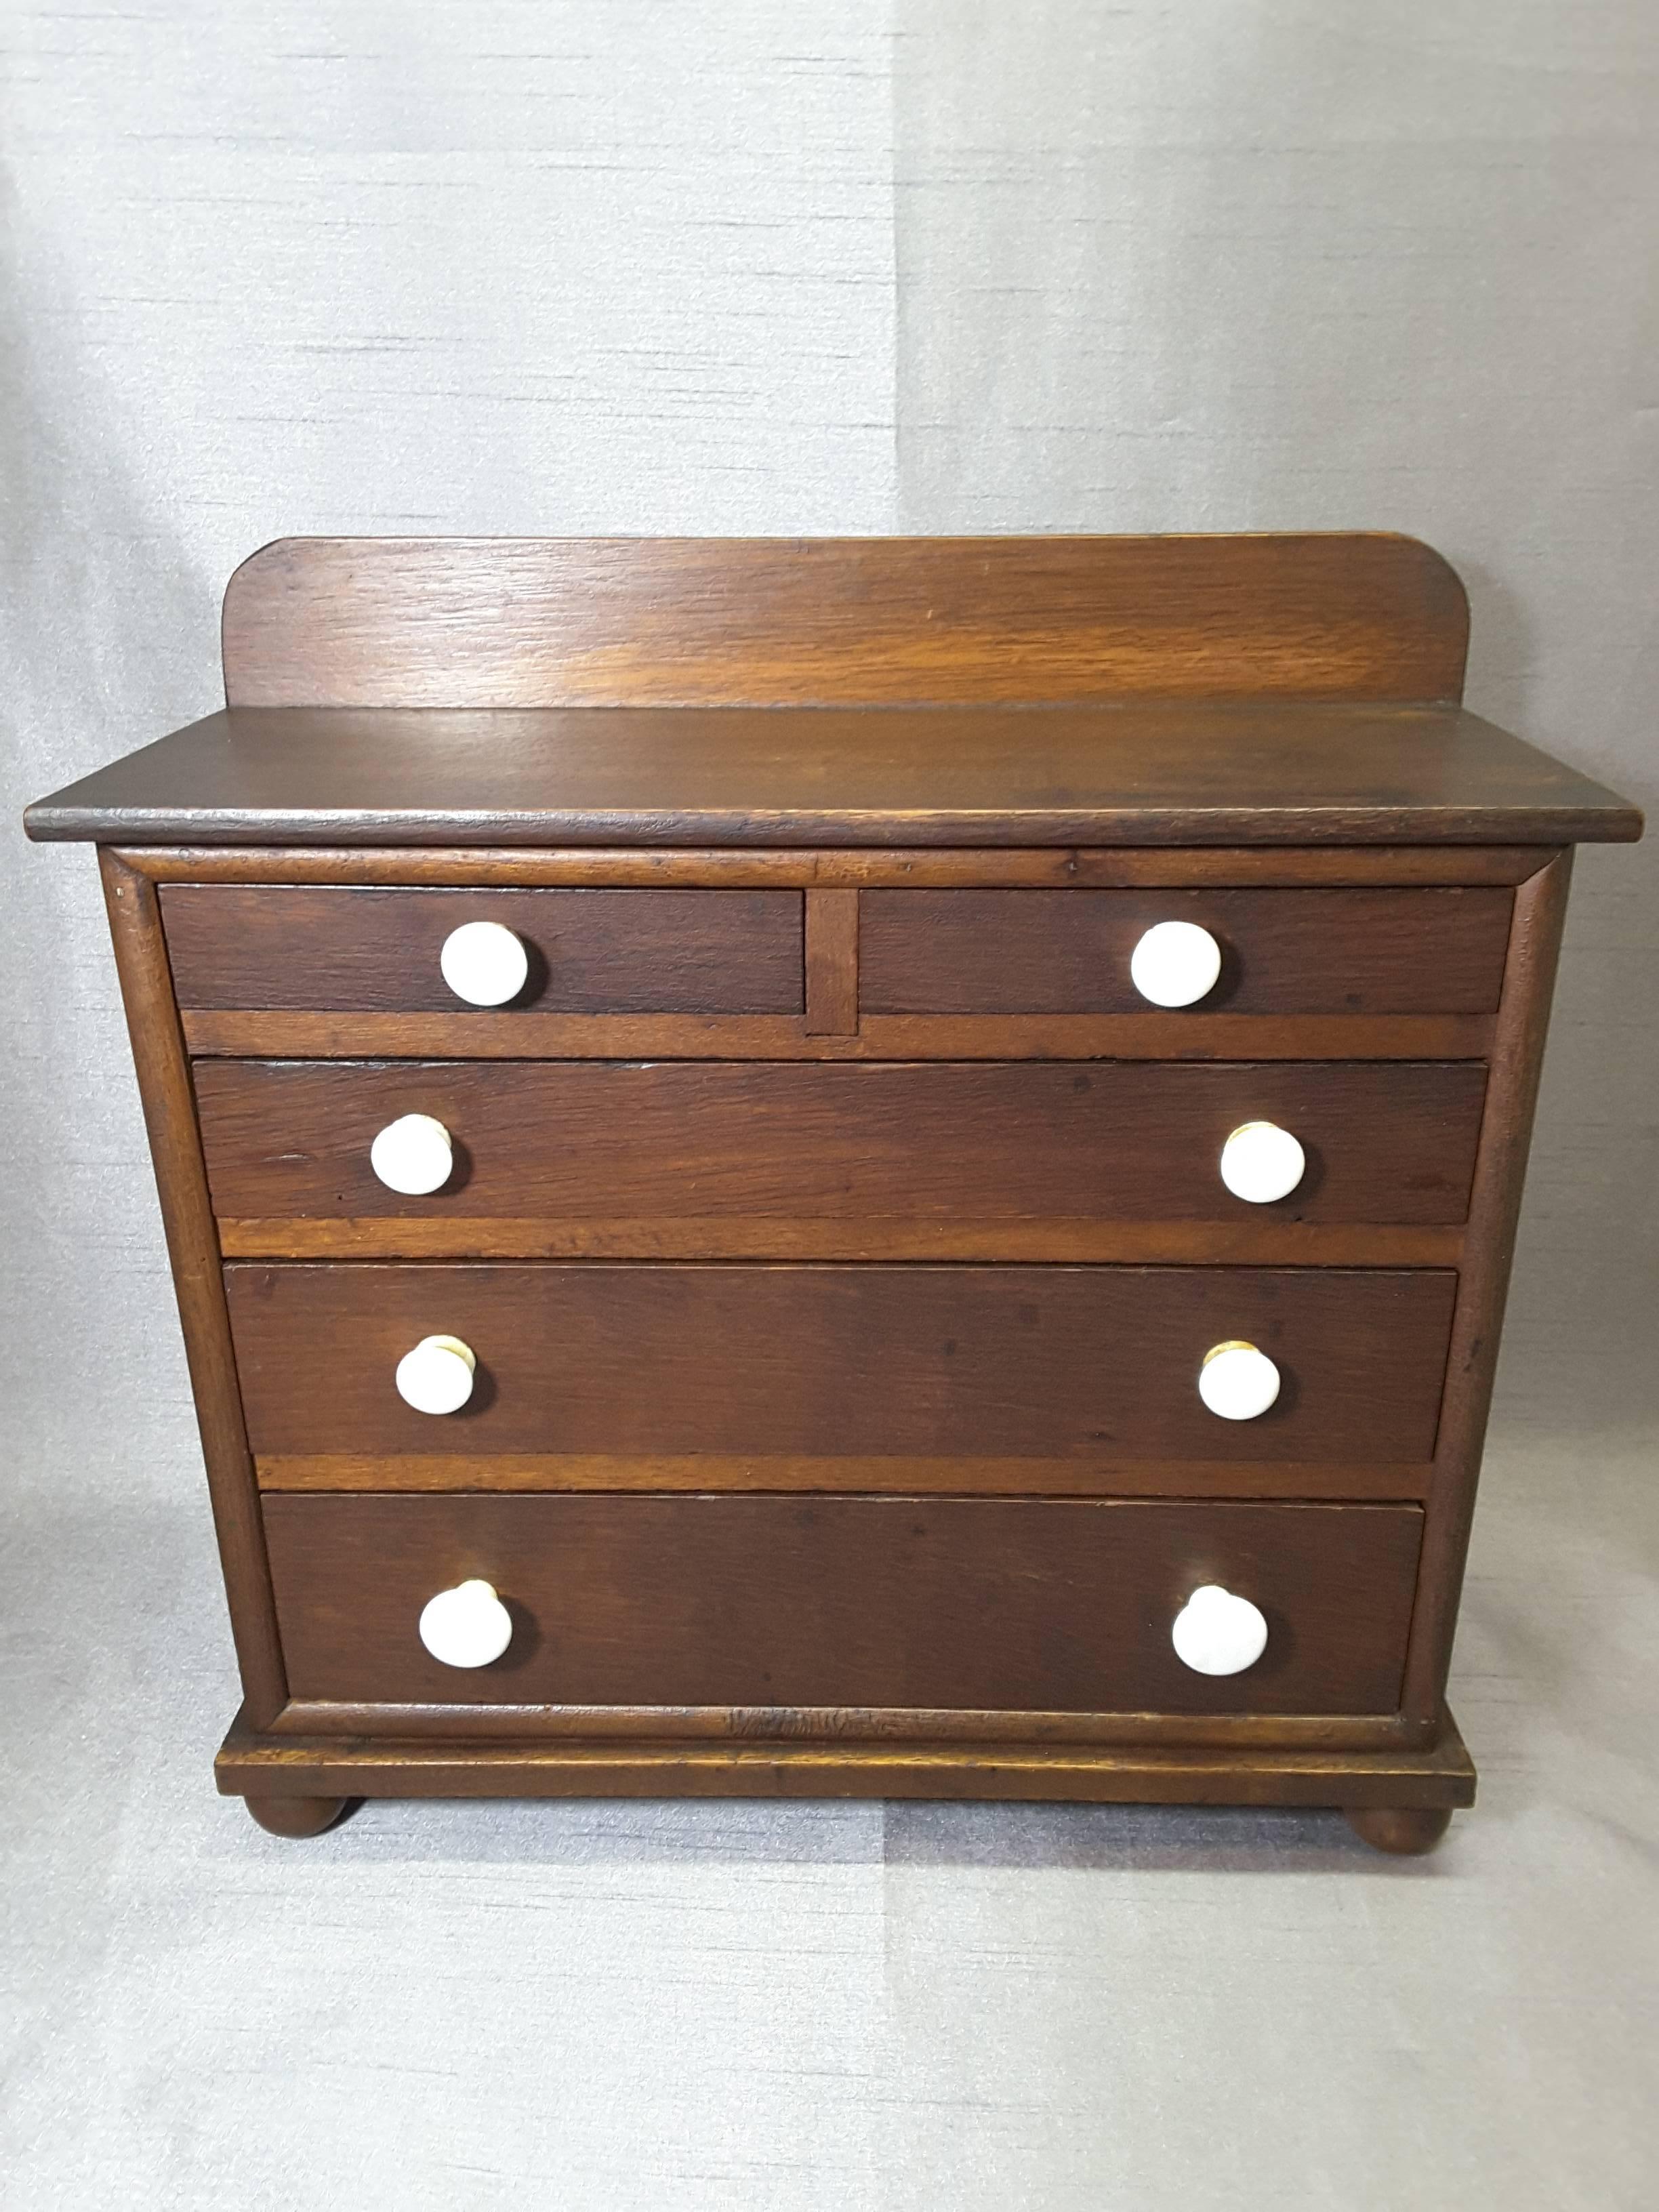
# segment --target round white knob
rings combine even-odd
[[[1164,1007],[1183,1007],[1201,1000],[1214,988],[1221,970],[1221,949],[1213,934],[1194,923],[1171,921],[1156,924],[1139,938],[1130,959],[1131,979],[1142,998]]]
[[[1257,1606],[1214,1583],[1196,1588],[1172,1625],[1171,1638],[1177,1656],[1188,1668],[1207,1675],[1231,1675],[1247,1670],[1261,1656],[1267,1639],[1267,1623]]]
[[[1279,1371],[1272,1359],[1249,1342],[1231,1340],[1213,1346],[1205,1356],[1199,1378],[1199,1391],[1203,1402],[1212,1413],[1230,1420],[1251,1420],[1266,1413],[1277,1400],[1280,1386]]]
[[[428,1601],[420,1616],[417,1632],[428,1651],[442,1664],[457,1668],[477,1668],[493,1663],[507,1649],[513,1633],[512,1618],[489,1582],[476,1578],[441,1592]]]
[[[404,1194],[427,1194],[439,1190],[450,1178],[454,1168],[452,1140],[443,1124],[428,1115],[412,1114],[402,1116],[381,1129],[373,1141],[369,1162],[377,1178],[390,1189]]]
[[[475,1354],[463,1341],[450,1335],[430,1335],[402,1357],[396,1370],[396,1387],[401,1397],[416,1410],[434,1416],[453,1413],[466,1404],[472,1392],[476,1364]]]
[[[1305,1153],[1300,1142],[1291,1133],[1266,1121],[1247,1122],[1232,1131],[1224,1142],[1220,1159],[1220,1174],[1226,1188],[1236,1197],[1254,1203],[1268,1203],[1286,1196],[1299,1185],[1305,1170]]]
[[[498,923],[479,921],[461,925],[447,937],[441,951],[441,968],[445,981],[456,996],[476,1006],[494,1006],[506,1004],[522,992],[528,976],[528,957],[524,943],[513,931]]]

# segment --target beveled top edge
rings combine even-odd
[[[207,717],[40,801],[25,815],[30,837],[116,843],[393,847],[1029,847],[1538,844],[1631,841],[1642,834],[1641,813],[1601,785],[1462,709],[1152,702],[1103,708],[437,709],[234,708]]]
[[[79,842],[144,848],[175,846],[408,848],[612,849],[1015,848],[1407,847],[1421,845],[1532,846],[1637,842],[1644,833],[1644,816],[1635,808],[1515,810],[1472,817],[1458,810],[1370,811],[1328,808],[1170,812],[1155,818],[1130,813],[937,815],[401,815],[386,818],[356,813],[234,816],[128,808],[115,814],[46,800],[25,811],[25,834],[36,842]]]

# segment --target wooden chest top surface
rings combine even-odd
[[[1641,817],[1613,793],[1460,708],[1468,616],[1461,584],[1430,548],[1383,533],[1291,537],[790,540],[286,540],[257,555],[233,579],[224,615],[228,706],[32,807],[27,826],[35,838],[228,845],[1029,846],[1554,843],[1634,839]]]

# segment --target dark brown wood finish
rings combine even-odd
[[[290,1838],[309,1838],[327,1831],[340,1820],[351,1801],[344,1797],[268,1796],[249,1793],[246,1800],[247,1811],[257,1824],[273,1835]]]
[[[460,1459],[452,1454],[264,1454],[254,1462],[261,1490],[288,1492],[602,1492],[905,1493],[969,1496],[1115,1496],[1413,1502],[1431,1495],[1433,1462],[1356,1459],[1296,1462],[1151,1458],[1140,1460],[1113,1455],[1072,1460],[1032,1456],[807,1454],[696,1451],[674,1454],[520,1453]]]
[[[1078,700],[1160,696],[1424,701],[1458,697],[1467,647],[1468,605],[1460,580],[1442,557],[1418,541],[1385,532],[1314,535],[792,539],[302,539],[277,540],[243,563],[226,590],[223,634],[227,696],[234,704],[383,706],[865,703]]]
[[[441,1013],[463,1020],[471,1015],[444,981],[439,960],[446,938],[467,922],[491,921],[512,931],[526,944],[532,972],[513,1010],[486,1014],[500,1028],[523,1009],[549,1013],[799,1013],[803,1009],[802,895],[790,890],[382,889],[167,884],[159,892],[178,998],[181,1007]]]
[[[1429,1747],[1436,1734],[1393,1711],[1363,1713],[1047,1711],[951,1708],[811,1706],[641,1706],[468,1702],[464,1687],[454,1699],[437,1704],[294,1699],[271,1727],[272,1738],[394,1735],[415,1742],[460,1737],[527,1742],[559,1738],[569,1742],[819,1740],[957,1746],[961,1756],[994,1754],[1001,1746],[1048,1746],[1058,1753],[1080,1746],[1232,1747],[1249,1753],[1264,1745],[1322,1750]]]
[[[1474,1802],[1475,1771],[1449,1714],[1443,1714],[1432,1744],[1380,1748],[1289,1746],[1278,1741],[1216,1747],[998,1743],[968,1751],[962,1743],[792,1740],[757,1731],[747,1741],[514,1740],[466,1733],[441,1741],[259,1733],[238,1717],[215,1763],[220,1790],[299,1796],[324,1790],[379,1797],[722,1796],[985,1799],[1398,1808],[1468,1806]]]
[[[1433,1849],[1445,1834],[1451,1817],[1451,1807],[1370,1806],[1348,1808],[1346,1815],[1356,1833],[1373,1848],[1392,1855],[1419,1855]]]
[[[1422,1462],[1432,1449],[1455,1286],[1450,1273],[1314,1270],[554,1265],[229,1266],[227,1281],[249,1433],[258,1454],[454,1456],[459,1483],[470,1462],[495,1454],[1015,1456],[1092,1461],[1105,1474],[1113,1458],[1284,1462],[1345,1461]],[[403,1353],[434,1333],[460,1337],[477,1356],[480,1374],[471,1406],[449,1418],[415,1413],[396,1395],[392,1376]],[[1223,1421],[1202,1407],[1196,1378],[1206,1350],[1235,1339],[1255,1343],[1282,1367],[1280,1401],[1256,1421]]]
[[[286,1702],[287,1687],[264,1551],[263,1526],[239,1392],[215,1227],[199,1145],[189,1072],[173,998],[155,886],[106,853],[100,860],[106,901],[183,1331],[247,1719],[252,1726],[264,1726]]]
[[[1484,1057],[1492,1038],[1492,1017],[1463,1015],[1249,1015],[1202,1012],[1028,1016],[865,1016],[855,1036],[808,1033],[804,1018],[766,1016],[555,1015],[528,1008],[498,1013],[375,1014],[185,1010],[181,1022],[191,1053],[205,1056],[259,1058],[527,1060],[619,1059],[900,1060],[1431,1060]]]
[[[1162,921],[1197,923],[1216,937],[1222,949],[1222,975],[1198,1007],[1209,1013],[1382,1015],[1491,1012],[1498,1000],[1513,895],[1499,888],[1395,890],[870,890],[860,894],[860,1000],[863,1011],[876,1014],[1139,1013],[1147,1005],[1131,979],[1131,957],[1142,933]]]
[[[1462,1226],[1181,1222],[1127,1223],[1078,1218],[789,1219],[781,1216],[638,1218],[568,1220],[545,1217],[437,1219],[279,1217],[221,1219],[220,1246],[227,1259],[765,1260],[1042,1261],[1079,1264],[1446,1268],[1459,1264],[1468,1237]]]
[[[1422,1519],[1416,1508],[890,1498],[267,1497],[267,1534],[292,1688],[301,1699],[733,1708],[972,1709],[1002,1711],[1387,1713],[1396,1709]],[[1175,1656],[1169,1629],[1194,1588],[1219,1581],[1260,1605],[1270,1625],[1267,1650],[1252,1668],[1228,1678],[1196,1674]],[[433,1660],[416,1633],[422,1607],[436,1592],[476,1576],[491,1581],[515,1620],[513,1644],[492,1667],[457,1670]]]
[[[1465,1218],[1486,1077],[1478,1063],[1370,1063],[761,1066],[520,1063],[316,1064],[204,1061],[194,1074],[215,1210],[234,1219],[321,1216],[353,1221],[635,1221],[645,1238],[690,1217],[719,1257],[722,1218],[754,1238],[753,1222],[787,1222],[799,1249],[810,1251],[811,1222],[915,1224],[921,1258],[939,1223],[1212,1222],[1239,1233],[1294,1224],[1457,1224]],[[1310,1159],[1301,1188],[1283,1200],[1260,1206],[1234,1198],[1218,1166],[1226,1136],[1243,1122],[1267,1119],[1296,1133]],[[379,1129],[410,1112],[441,1120],[457,1147],[457,1172],[444,1190],[417,1199],[388,1190],[372,1172],[369,1149]]]
[[[367,711],[243,708],[210,717],[34,805],[25,818],[31,836],[137,844],[352,846],[1020,847],[1517,844],[1634,839],[1642,817],[1610,793],[1471,714],[1450,708],[1152,704],[1113,707],[755,710]]]
[[[1297,886],[1516,884],[1535,873],[1553,855],[1549,847],[1345,847],[1015,850],[676,848],[489,849],[454,846],[429,848],[162,846],[118,848],[124,864],[158,882],[338,884],[356,887],[456,886],[616,888],[999,887]]]
[[[1466,1555],[1498,1357],[1510,1272],[1571,869],[1571,854],[1565,852],[1517,892],[1504,990],[1492,1053],[1491,1081],[1473,1192],[1471,1247],[1460,1273],[1443,1414],[1436,1449],[1436,1485],[1428,1521],[1406,1686],[1407,1709],[1419,1717],[1439,1709],[1448,1679]]]
[[[228,708],[29,810],[30,835],[99,840],[187,1341],[246,1698],[216,1771],[275,1833],[314,1834],[356,1795],[826,1794],[1330,1804],[1382,1850],[1428,1848],[1474,1781],[1443,1698],[1572,842],[1638,836],[1641,817],[1613,794],[1460,708],[1466,610],[1452,572],[1409,539],[1337,536],[1260,539],[281,543],[240,571],[226,602]],[[1188,1676],[1169,1647],[1170,1608],[1199,1574],[1258,1595],[1273,1621],[1267,1659],[1239,1678]],[[451,1676],[411,1634],[419,1601],[465,1571],[498,1578],[521,1620],[506,1669]],[[1202,1007],[1164,1013],[1123,994],[1134,930],[1178,913],[1223,938],[1223,983]],[[532,946],[524,1005],[466,1009],[438,981],[437,950],[464,906],[508,921]],[[1212,1158],[1235,1115],[1297,1127],[1314,1169],[1295,1199],[1261,1210],[1217,1202]],[[366,1173],[381,1109],[453,1118],[458,1176],[430,1200],[398,1201]],[[395,1397],[394,1362],[420,1335],[454,1329],[482,1355],[472,1406],[434,1420]],[[1261,1422],[1216,1421],[1195,1392],[1202,1351],[1234,1335],[1263,1344],[1286,1386]],[[221,1220],[213,1219],[185,1054],[193,1054]],[[282,1557],[283,1654],[256,1480]]]
[[[860,893],[855,889],[813,889],[805,895],[806,1034],[854,1036],[859,1029],[859,938]]]

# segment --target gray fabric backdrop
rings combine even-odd
[[[1,1443],[15,1687],[6,1714],[18,1871],[9,1887],[24,1992],[10,2106],[21,2204],[508,2202],[563,2174],[568,2202],[651,2205],[1242,2202],[1224,2149],[1206,2136],[1166,2156],[1170,2114],[1078,1985],[1053,1997],[1086,2058],[1047,2040],[1047,2002],[1019,1996],[1032,1959],[1084,1948],[1092,1974],[1174,1906],[1112,1887],[1041,1903],[1074,1846],[1044,1829],[947,1830],[920,1816],[629,1811],[428,1824],[260,1857],[206,1793],[204,1766],[232,1698],[182,1358],[89,854],[25,847],[15,825],[28,799],[210,707],[217,693],[216,611],[226,576],[277,534],[307,532],[684,532],[1390,527],[1422,534],[1457,566],[1474,606],[1471,703],[1652,807],[1659,15],[1647,0],[484,0],[484,5],[131,0],[118,11],[13,4],[0,13],[4,492]],[[1582,858],[1498,1397],[1533,1520],[1516,1520],[1503,1646],[1459,1651],[1472,1696],[1496,1669],[1528,1712],[1569,1703],[1611,1759],[1626,1758],[1577,1644],[1536,1632],[1525,1595],[1587,1536],[1569,1611],[1586,1623],[1620,1587],[1620,1677],[1650,1726],[1654,1529],[1640,1441],[1651,1435],[1659,1092],[1653,1013],[1658,845]],[[1610,1994],[1620,1946],[1573,1928],[1547,1964],[1497,1939],[1479,1968],[1492,2106],[1526,2105],[1534,2058],[1505,2045],[1506,1981],[1541,1973],[1555,2011],[1577,2003],[1571,1957],[1596,1955],[1607,2045],[1558,2051],[1548,2071],[1578,2100],[1555,2165],[1390,2074],[1390,2034],[1327,2084],[1326,2134],[1261,2131],[1285,2080],[1325,2063],[1340,1998],[1305,1956],[1282,1994],[1310,2008],[1305,2044],[1269,2037],[1286,2073],[1246,2070],[1223,2104],[1278,2203],[1423,2201],[1414,2160],[1468,2154],[1463,2203],[1634,2204],[1632,2112],[1601,2105],[1637,2019]],[[463,1984],[480,1915],[590,1876],[583,1939],[641,1976],[592,2030],[560,2045],[584,2104],[503,2107],[411,2045],[368,2137],[400,2174],[395,2189],[342,2147],[359,2131],[349,1995],[440,2012]],[[1227,1885],[1255,1829],[1206,1831],[1242,1975],[1283,1966],[1259,1891]],[[262,1981],[249,1931],[275,1955],[366,1913],[372,1958],[410,1960],[383,1987],[356,1953],[347,1987],[292,1961]],[[302,2182],[257,2083],[276,2075],[331,2161]],[[1595,1832],[1651,1833],[1651,1774],[1623,1767]],[[1157,2022],[1159,2081],[1190,2024],[1168,1997],[1154,1944],[1137,1999]],[[1395,1984],[1412,2066],[1438,2064],[1424,2014],[1452,2002],[1424,1967],[1413,1996]],[[485,2136],[472,2163],[433,2121],[422,2083],[434,2074]],[[676,1952],[661,1917],[707,1911],[727,1935],[710,1953]],[[1191,1827],[1090,1830],[1179,1865]],[[870,1868],[932,1864],[951,1878],[913,1892],[909,1918]],[[1304,1895],[1297,1946],[1334,1940],[1341,1889]],[[874,2123],[883,2066],[909,2067],[901,2140]],[[973,1886],[975,1836],[1039,1870]],[[1546,1850],[1516,1926],[1561,1920]],[[1632,1912],[1639,1850],[1596,1878]],[[1359,1881],[1331,1832],[1293,1834]],[[489,2008],[463,2011],[472,2049],[493,2049]],[[1398,1966],[1428,1939],[1389,1922]],[[307,2073],[313,2039],[329,2045],[325,2074]]]

